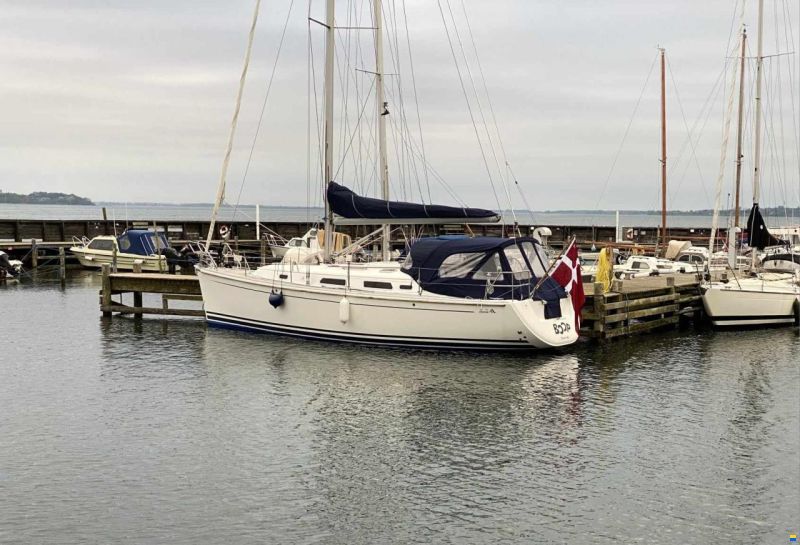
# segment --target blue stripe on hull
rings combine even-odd
[[[462,342],[455,343],[444,340],[412,338],[399,338],[379,339],[359,337],[332,333],[324,333],[291,328],[286,326],[277,327],[264,322],[243,321],[232,317],[211,313],[207,313],[207,322],[212,326],[224,329],[262,333],[275,334],[309,339],[391,347],[400,347],[426,349],[442,349],[494,351],[501,350],[510,350],[514,351],[527,350],[536,350],[536,347],[525,342],[520,342],[513,344]]]

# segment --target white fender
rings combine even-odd
[[[344,296],[339,303],[339,318],[342,323],[346,323],[349,319],[350,315],[350,305],[349,300]]]

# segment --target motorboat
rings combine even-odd
[[[22,273],[22,268],[23,264],[22,261],[14,259],[10,259],[9,255],[2,251],[0,251],[0,277],[5,278],[18,278]]]
[[[164,233],[146,229],[129,229],[119,236],[97,236],[90,240],[86,239],[79,241],[69,249],[76,257],[82,266],[89,268],[99,268],[104,264],[113,265],[116,261],[116,269],[121,270],[133,270],[136,264],[141,265],[142,271],[153,272],[166,272],[175,268],[176,264],[191,268],[197,260],[188,252],[180,252],[172,248]]]

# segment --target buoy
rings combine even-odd
[[[274,291],[270,293],[268,300],[270,305],[274,308],[278,308],[283,304],[284,300],[282,293]]]
[[[342,323],[346,323],[349,319],[350,311],[350,306],[349,301],[345,296],[340,300],[339,307],[339,318]]]

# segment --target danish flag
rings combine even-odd
[[[555,281],[563,287],[568,294],[570,294],[575,314],[575,327],[580,328],[580,322],[581,310],[585,302],[585,297],[577,248],[573,239],[569,246],[562,254],[560,258],[556,263],[550,275]]]

